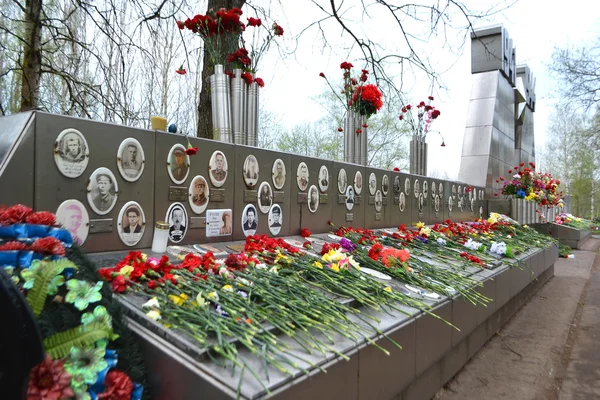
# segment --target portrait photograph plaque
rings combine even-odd
[[[309,190],[308,193],[308,206],[309,210],[311,213],[315,213],[318,209],[319,205],[319,195],[318,190],[316,185],[312,185]]]
[[[169,225],[169,238],[173,243],[177,243],[181,242],[184,238],[187,232],[188,222],[188,215],[183,204],[178,202],[170,205],[167,211],[166,215],[165,220]]]
[[[405,183],[404,190],[405,195],[410,195],[410,179],[408,177],[405,179]]]
[[[180,184],[184,183],[186,179],[189,174],[190,168],[190,159],[186,152],[186,148],[181,144],[175,144],[170,150],[167,157],[167,169],[171,180],[176,184]]]
[[[455,199],[456,197],[457,192],[456,187],[456,186],[454,183],[452,186],[452,194],[451,192],[452,199]]]
[[[277,159],[273,164],[272,171],[272,179],[275,189],[280,190],[284,187],[286,178],[286,168],[284,163],[281,159]]]
[[[429,191],[428,190],[428,182],[424,180],[422,184],[422,190],[425,201],[426,200],[428,196]]]
[[[415,198],[419,199],[420,189],[419,180],[417,179],[415,179],[414,182],[414,194]]]
[[[242,213],[241,221],[242,225],[242,230],[245,236],[250,236],[255,234],[257,229],[258,223],[258,216],[257,211],[255,206],[251,204],[247,204]]]
[[[362,183],[363,185],[362,179],[362,175],[360,171],[357,171],[354,178],[354,188],[356,195],[360,195],[362,191]]]
[[[345,204],[348,211],[350,211],[353,209],[355,201],[355,194],[352,186],[348,186],[346,189],[345,198]]]
[[[436,199],[435,198],[437,194],[437,186],[435,182],[431,182],[431,193],[432,199]]]
[[[56,220],[63,228],[70,232],[74,243],[81,246],[85,241],[89,233],[89,215],[83,203],[74,199],[69,199],[60,204],[56,212]]]
[[[258,161],[254,155],[248,155],[245,160],[243,166],[243,173],[244,181],[246,185],[249,189],[254,189],[258,183],[259,177],[259,165]]]
[[[306,191],[308,187],[309,181],[309,171],[307,166],[306,163],[302,162],[298,165],[297,172],[297,185],[300,191]]]
[[[439,195],[436,195],[434,199],[434,209],[436,213],[438,213],[440,209],[440,199]]]
[[[203,176],[197,175],[191,180],[190,186],[188,190],[189,204],[192,211],[196,214],[202,214],[206,209],[209,203],[210,194],[210,190],[206,180]]]
[[[222,151],[217,150],[213,152],[209,161],[209,178],[211,182],[214,187],[219,188],[223,186],[227,178],[228,170],[228,163],[226,157]]]
[[[140,205],[134,201],[129,201],[120,210],[117,222],[117,231],[120,238],[123,243],[128,246],[135,246],[141,240],[145,230],[145,224],[146,222],[144,213]]]
[[[399,196],[399,208],[400,212],[403,212],[405,210],[406,202],[405,194],[402,191]]]
[[[328,189],[329,185],[329,175],[328,168],[324,165],[323,164],[320,168],[319,175],[319,179],[318,183],[319,189],[322,193],[326,193]]]
[[[438,194],[442,199],[443,197],[443,183],[440,182],[438,188]]]
[[[213,210],[206,210],[206,225],[205,227],[206,237],[212,237],[227,236],[232,235],[232,209],[215,209]]]
[[[453,208],[453,197],[451,194],[448,199],[448,210],[451,212]]]
[[[270,232],[273,236],[277,236],[281,230],[282,226],[282,210],[280,205],[274,204],[269,211],[268,218],[268,224]]]
[[[346,193],[346,189],[348,185],[347,176],[345,169],[344,170],[343,168],[339,170],[337,184],[339,193],[341,194],[345,194]]]
[[[401,183],[399,175],[394,177],[393,188],[393,194],[396,196],[398,196],[401,191]]]
[[[260,184],[258,191],[258,205],[261,213],[266,214],[268,213],[273,203],[273,192],[271,187],[268,182],[265,181]]]
[[[389,191],[389,179],[388,175],[384,175],[382,179],[382,187],[381,189],[384,196],[387,196]]]
[[[69,128],[62,131],[58,136],[54,145],[54,158],[56,166],[62,175],[69,178],[76,178],[82,175],[88,165],[89,159],[89,148],[86,140],[82,133],[75,129]]]
[[[375,194],[375,210],[378,212],[380,212],[382,208],[383,200],[383,195],[381,190],[377,190]]]
[[[129,182],[134,182],[139,179],[143,172],[145,164],[145,155],[142,147],[138,140],[131,138],[127,138],[120,143],[117,155],[117,166],[122,178]]]
[[[99,215],[106,215],[111,211],[117,202],[118,194],[118,185],[114,175],[108,168],[100,167],[92,173],[89,179],[87,187],[87,197],[89,205],[94,212]]]
[[[423,194],[419,194],[418,199],[418,209],[419,213],[421,213],[423,212],[424,204],[424,196]]]
[[[369,176],[369,192],[371,196],[374,196],[376,192],[377,188],[377,179],[375,173],[371,173]]]

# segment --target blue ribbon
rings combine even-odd
[[[101,393],[105,391],[105,384],[104,386],[106,376],[109,370],[117,365],[118,361],[118,355],[116,350],[112,350],[106,349],[105,354],[105,359],[107,362],[107,367],[103,370],[98,373],[98,377],[96,381],[90,388],[90,392]]]
[[[0,239],[9,240],[17,240],[30,243],[37,239],[47,237],[54,237],[62,242],[66,247],[70,247],[73,242],[70,232],[65,229],[35,224],[15,224],[8,226],[0,226]]]
[[[138,383],[134,383],[134,385],[132,393],[131,400],[141,400],[142,398],[143,393],[144,389],[142,385]]]
[[[14,267],[18,266],[19,255],[20,251],[18,250],[13,250],[11,251],[0,251],[0,266],[4,267],[8,266],[12,266]]]

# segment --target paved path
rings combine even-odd
[[[587,242],[584,250],[574,251],[575,259],[559,259],[555,265],[555,276],[533,296],[531,300],[515,315],[434,398],[442,400],[486,399],[543,400],[600,399],[600,252],[600,237],[594,237]]]

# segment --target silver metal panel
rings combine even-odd
[[[478,186],[485,186],[487,177],[487,167],[489,159],[489,156],[462,156],[459,172],[459,176],[460,180]]]
[[[91,219],[104,218],[113,218],[116,227],[119,212],[127,201],[137,201],[143,209],[146,220],[146,228],[141,241],[133,248],[146,248],[151,246],[153,231],[155,185],[154,187],[155,141],[156,132],[132,128],[121,125],[104,123],[82,119],[36,112],[35,184],[35,209],[55,212],[60,204],[67,199],[77,199],[85,205]],[[61,131],[67,128],[75,128],[83,134],[89,146],[89,161],[85,172],[77,178],[67,178],[61,174],[55,164],[53,157],[54,142]],[[106,215],[97,215],[89,206],[87,198],[87,186],[90,175],[99,167],[105,167],[112,171],[117,181],[119,190],[118,199],[113,209]],[[128,136],[137,139],[143,147],[145,156],[145,168],[140,178],[135,182],[128,182],[123,179],[117,168],[117,154],[120,143]],[[83,247],[88,252],[119,250],[127,248],[121,241],[115,228],[114,232],[90,234]],[[169,184],[165,182],[165,196],[167,196]],[[163,157],[166,163],[166,149]],[[164,170],[166,175],[166,164]]]
[[[34,207],[34,170],[35,160],[33,156],[35,148],[35,113],[21,113],[13,116],[0,118],[0,189],[0,205],[23,204],[30,207]]]
[[[417,376],[421,374],[428,368],[441,358],[451,347],[451,328],[449,325],[439,319],[426,315],[422,315],[417,320],[416,335],[416,347],[417,355],[416,372]],[[447,301],[433,310],[432,311],[440,317],[452,323],[452,305],[451,301]]]
[[[490,146],[497,145],[492,138],[492,126],[487,126],[485,127],[466,127],[463,142],[462,155],[467,156],[486,155],[490,154]]]
[[[474,30],[471,35],[471,71],[473,74],[477,73],[502,69],[503,51],[503,37],[504,29],[501,27],[496,27],[493,29]]]
[[[242,214],[246,204],[253,204],[257,210],[258,225],[256,234],[265,234],[273,236],[269,230],[268,221],[268,215],[261,212],[258,206],[258,201],[245,202],[244,196],[238,195],[249,189],[245,183],[243,173],[243,166],[247,156],[254,155],[259,163],[259,178],[257,184],[252,190],[257,192],[261,182],[267,182],[273,191],[283,192],[283,202],[279,204],[282,210],[282,226],[278,236],[285,236],[299,232],[297,226],[290,225],[291,215],[296,210],[291,207],[291,202],[297,202],[297,195],[298,189],[296,179],[297,166],[292,165],[291,155],[249,146],[237,145],[234,147],[235,155],[233,159],[228,159],[230,168],[227,180],[233,179],[235,185],[232,191],[227,190],[225,194],[233,199],[233,226],[234,240],[244,240],[245,236],[242,230]],[[283,188],[279,190],[274,187],[273,181],[272,170],[274,163],[277,159],[281,159],[285,164],[286,178]],[[318,168],[314,173],[309,164],[309,186],[316,183],[316,178],[318,174]],[[305,211],[308,212],[307,205],[303,204]]]
[[[484,72],[471,75],[471,86],[470,99],[495,98],[497,94],[498,86],[498,81],[496,78],[498,74],[497,71],[491,71],[487,72]]]

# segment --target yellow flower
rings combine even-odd
[[[428,227],[422,227],[420,230],[419,234],[423,236],[423,235],[428,236],[431,234],[431,229]]]
[[[360,270],[360,266],[358,262],[353,259],[353,256],[349,256],[348,259],[351,265],[358,270]]]
[[[425,225],[423,222],[418,222],[416,225],[417,228],[420,229],[426,226]]]
[[[384,291],[388,292],[392,292],[392,291],[391,287],[387,286],[384,288]]]
[[[188,298],[188,296],[184,293],[182,293],[178,296],[180,297],[184,300],[187,300]]]
[[[576,218],[576,222],[581,222],[581,218],[577,217],[579,218]]]
[[[148,317],[156,321],[157,321],[162,318],[161,317],[160,311],[154,309],[145,314],[148,316]]]
[[[323,267],[323,265],[318,261],[314,261],[312,264],[312,266],[317,268],[322,269]]]
[[[219,299],[219,297],[216,291],[212,291],[214,292],[210,292],[207,296],[208,298],[213,300],[214,301],[218,301]]]
[[[168,295],[168,298],[172,300],[176,305],[182,305],[186,301],[187,297],[185,294],[179,295],[180,296],[170,294],[172,295]]]
[[[346,256],[340,249],[334,249],[336,250],[331,250],[323,256],[323,260],[327,262],[337,262],[347,257]]]
[[[227,284],[229,285],[224,285],[221,289],[224,291],[233,292],[233,288],[232,285],[231,285]]]
[[[527,229],[528,227],[529,226],[525,224],[524,226],[523,224],[523,228]]]
[[[129,278],[130,274],[134,269],[132,266],[124,266],[126,267],[122,267],[120,271],[117,273],[120,275],[122,275],[128,278]]]
[[[333,263],[328,267],[331,269],[336,272],[339,272],[339,267],[337,263]]]
[[[287,256],[282,254],[278,251],[277,252],[275,262],[281,262],[284,264],[289,264],[291,261],[290,257]]]

